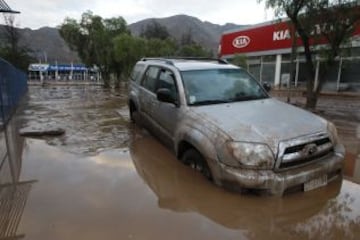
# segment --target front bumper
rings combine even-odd
[[[344,151],[340,151],[330,156],[315,162],[309,163],[308,165],[287,170],[276,172],[272,170],[253,170],[230,167],[223,164],[219,163],[221,165],[220,178],[217,182],[226,187],[234,189],[252,189],[263,190],[274,195],[283,195],[284,192],[296,188],[303,188],[303,184],[326,174],[329,182],[338,176],[342,175],[343,162],[344,158]]]

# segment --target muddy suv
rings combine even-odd
[[[270,97],[262,86],[245,70],[218,59],[156,59],[144,58],[136,63],[131,75],[129,91],[129,107],[131,120],[143,126],[174,151],[178,159],[194,168],[218,185],[242,190],[253,189],[281,196],[286,191],[299,190],[308,191],[325,185],[336,178],[342,176],[342,170],[344,154],[344,147],[339,143],[336,130],[333,124],[309,112],[284,103]]]

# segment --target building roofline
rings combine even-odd
[[[223,32],[222,35],[232,33],[254,29],[265,26],[271,25],[276,23],[285,22],[289,21],[289,18],[277,18],[279,19],[275,19],[268,21],[256,24],[241,28],[242,27],[238,28],[230,29]]]
[[[277,23],[290,21],[291,20],[287,17],[283,17],[285,18],[279,18],[268,21],[267,21],[253,25],[248,26],[243,28],[236,28],[227,30],[222,33],[222,35],[232,33],[249,30],[265,26],[270,25]],[[360,7],[360,0],[356,0],[354,1],[347,4],[350,4],[354,6],[352,7]]]

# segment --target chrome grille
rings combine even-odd
[[[325,134],[317,134],[315,135],[309,136],[281,143],[280,148],[279,155],[277,163],[276,168],[280,170],[298,166],[306,164],[323,158],[333,153],[333,145],[329,137]]]

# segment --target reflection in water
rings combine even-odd
[[[308,239],[359,239],[360,233],[360,194],[358,185],[347,181],[347,192],[341,194],[338,198],[330,200],[321,214],[316,215],[304,222],[297,224],[294,228],[294,232]]]
[[[355,230],[360,228],[359,195],[356,203],[345,190],[339,195],[342,180],[340,179],[321,189],[305,193],[297,193],[280,198],[274,197],[260,197],[227,192],[210,184],[199,175],[183,166],[175,159],[171,153],[151,137],[139,135],[136,131],[130,150],[133,161],[139,174],[158,197],[158,204],[160,208],[168,209],[178,212],[196,212],[227,228],[247,230],[250,238],[257,238],[266,236],[272,238],[283,236],[286,231],[293,237],[316,239],[327,237],[331,239],[336,239],[340,236],[352,239],[360,234]],[[359,191],[359,186],[354,183],[356,189],[349,189],[352,191]],[[353,185],[346,181],[346,185]],[[341,228],[343,232],[338,233]]]
[[[357,156],[354,168],[354,178],[358,180],[358,183],[360,183],[360,124],[358,124],[356,130],[357,146]]]
[[[7,239],[19,239],[25,236],[24,234],[18,235],[16,234],[25,206],[31,186],[34,181],[29,181],[27,182],[19,182],[0,187],[0,240]]]
[[[4,184],[18,181],[20,176],[22,164],[22,156],[24,145],[24,139],[18,135],[18,124],[13,119],[6,125],[5,129],[0,129],[0,145],[2,146],[0,150],[0,184]]]
[[[353,176],[354,181],[360,184],[360,150],[359,153],[355,161],[354,167]]]
[[[24,113],[19,117],[27,123],[45,124],[50,121],[60,125],[66,129],[66,134],[61,138],[56,138],[40,140],[28,139],[23,163],[17,165],[23,179],[41,179],[32,190],[18,230],[26,233],[26,239],[157,239],[315,239],[319,238],[340,239],[359,239],[360,193],[360,186],[347,181],[337,181],[326,187],[306,193],[296,193],[283,198],[267,197],[259,197],[228,192],[209,183],[200,175],[183,165],[160,143],[137,128],[132,129],[128,119],[125,94],[94,88],[30,88],[30,101],[26,104]],[[25,199],[28,192],[26,187],[18,186],[22,194],[7,194],[7,199]],[[21,207],[7,208],[10,217],[16,210],[22,212]],[[18,203],[13,206],[23,206]],[[130,142],[130,155],[128,147]]]
[[[18,235],[17,231],[25,206],[33,181],[20,181],[20,177],[22,164],[22,156],[24,144],[24,139],[18,135],[18,126],[12,119],[3,131],[0,130],[1,139],[0,137],[1,146],[0,153],[1,158],[0,171],[0,240],[11,239],[19,239],[24,237],[25,235]]]

